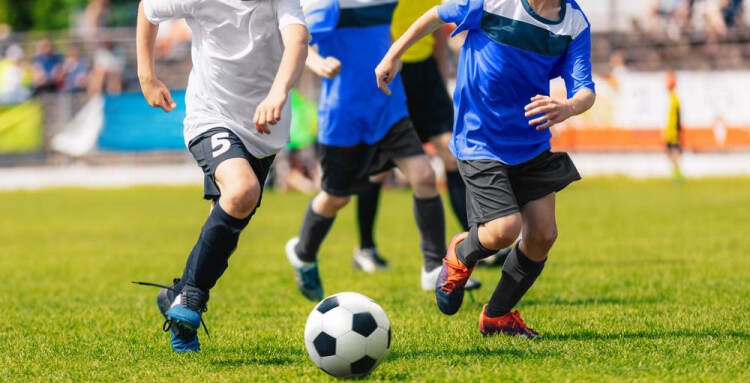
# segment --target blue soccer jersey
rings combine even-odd
[[[338,76],[331,80],[323,78],[319,103],[318,138],[320,143],[331,146],[352,146],[362,142],[373,144],[382,138],[395,123],[408,116],[405,93],[399,76],[393,81],[391,97],[382,93],[377,87],[374,70],[391,45],[391,19],[398,0],[311,0],[302,2],[305,16],[312,38],[311,44],[316,45],[321,56],[337,58],[341,63],[341,70]]]
[[[570,98],[583,88],[594,90],[590,60],[590,25],[578,4],[572,0],[563,0],[560,20],[553,21],[543,18],[533,11],[526,0],[453,0],[438,7],[439,16],[443,21],[457,24],[456,32],[469,31],[460,55],[457,83],[454,98],[456,117],[453,136],[450,147],[456,157],[463,160],[490,159],[513,165],[527,161],[550,148],[551,132],[547,129],[538,131],[527,123],[535,117],[526,118],[524,108],[535,95],[549,95],[551,79],[562,76]]]

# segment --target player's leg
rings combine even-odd
[[[457,167],[456,159],[450,151],[449,146],[451,136],[451,132],[444,132],[429,138],[435,147],[438,156],[444,165],[446,176],[446,180],[449,198],[452,208],[462,227],[467,232],[469,228],[466,205],[466,187]]]
[[[386,172],[370,178],[369,182],[363,188],[357,195],[357,217],[359,232],[360,246],[354,252],[352,263],[354,268],[369,272],[373,272],[379,269],[385,269],[388,265],[386,260],[380,256],[374,240],[374,230],[382,185],[389,173]]]
[[[523,239],[513,247],[504,264],[501,278],[495,291],[480,315],[479,330],[486,335],[497,333],[535,338],[540,337],[537,333],[527,327],[517,311],[511,311],[533,284],[543,269],[549,251],[557,237],[557,230],[555,214],[555,194],[574,181],[579,180],[580,176],[569,156],[565,153],[554,153],[547,151],[524,163],[510,167],[511,183],[520,206],[523,225]]]
[[[256,159],[247,152],[238,137],[226,129],[214,129],[197,138],[190,146],[191,151],[206,175],[206,188],[205,197],[214,201],[213,207],[187,260],[181,280],[175,282],[181,291],[172,301],[168,311],[164,314],[170,322],[172,330],[172,343],[174,351],[193,351],[199,348],[196,331],[201,322],[201,317],[209,297],[209,292],[228,266],[228,259],[236,248],[240,233],[247,225],[260,200],[262,192],[262,185],[268,173],[273,158]],[[170,297],[162,291],[159,302],[162,312],[165,301],[164,297]],[[214,147],[216,142],[220,142],[218,150]]]
[[[673,178],[676,183],[681,183],[684,178],[682,174],[680,165],[681,153],[681,148],[679,144],[669,144],[667,149],[668,157],[672,165],[673,174]]]
[[[319,275],[317,259],[318,251],[334,222],[337,212],[349,202],[350,197],[336,196],[321,190],[317,196],[313,198],[306,211],[298,235],[287,242],[286,251],[287,258],[294,270],[295,280],[299,290],[306,298],[312,301],[320,301],[323,297],[323,289]]]
[[[507,166],[497,161],[461,161],[458,166],[467,185],[467,207],[471,229],[454,237],[449,246],[435,289],[436,301],[441,311],[448,315],[455,314],[462,306],[465,285],[478,261],[491,255],[512,243],[518,235],[521,229],[520,209],[511,186]]]
[[[356,186],[368,181],[365,173],[362,168],[371,149],[363,145],[343,147],[320,145],[320,160],[323,173],[321,184],[321,192],[313,198],[305,212],[299,232],[298,237],[291,238],[287,243],[285,251],[294,271],[295,279],[299,290],[308,300],[317,301],[323,298],[323,290],[318,270],[317,257],[319,249],[333,224],[337,212],[349,202],[350,196],[358,191]]]

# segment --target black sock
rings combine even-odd
[[[438,196],[427,198],[419,198],[414,196],[414,215],[420,234],[421,239],[420,244],[424,259],[425,269],[429,271],[433,270],[441,265],[446,252],[445,237],[445,217],[441,198]]]
[[[299,241],[295,249],[297,255],[303,262],[315,262],[317,258],[317,254],[322,243],[329,231],[336,217],[326,217],[313,211],[312,200],[306,211],[299,233]]]
[[[535,262],[527,257],[516,244],[504,263],[501,278],[487,306],[485,313],[488,317],[497,317],[505,315],[514,307],[533,284],[542,271],[544,267],[546,260],[539,262]]]
[[[240,233],[248,224],[250,216],[244,219],[234,218],[224,211],[217,201],[203,227],[198,240],[190,254],[183,273],[182,282],[186,285],[196,287],[208,292],[216,283],[228,266],[228,259],[237,246]]]
[[[466,266],[470,268],[475,266],[479,260],[490,256],[496,253],[496,251],[485,248],[480,242],[478,234],[478,225],[474,225],[469,231],[469,235],[460,243],[456,247],[456,254],[459,260]]]
[[[378,183],[369,183],[367,190],[357,195],[357,217],[359,226],[360,244],[360,249],[372,248],[376,247],[374,240],[374,226],[376,218],[382,184]]]
[[[466,191],[466,186],[459,172],[457,171],[446,171],[446,179],[450,201],[454,212],[459,220],[464,231],[469,231],[469,226],[467,214]]]

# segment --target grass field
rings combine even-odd
[[[750,179],[692,180],[679,189],[666,180],[589,179],[572,186],[557,198],[560,235],[544,273],[519,307],[527,322],[546,337],[540,342],[501,337],[485,338],[478,333],[476,320],[482,304],[490,297],[500,270],[478,270],[475,274],[486,286],[453,317],[442,316],[436,308],[433,295],[419,290],[420,257],[409,192],[399,191],[384,193],[378,228],[379,246],[391,261],[392,270],[374,276],[351,271],[350,258],[356,239],[352,208],[343,210],[322,250],[321,271],[326,294],[354,290],[376,299],[390,316],[394,339],[389,357],[368,380],[461,381],[750,381]],[[202,353],[176,356],[170,350],[154,300],[158,290],[129,284],[133,279],[166,283],[179,274],[208,210],[196,188],[140,188],[121,190],[57,190],[0,193],[0,305],[3,314],[0,329],[0,381],[247,381],[330,381],[308,358],[303,343],[303,325],[313,305],[298,294],[283,254],[283,244],[296,233],[308,196],[267,193],[262,208],[244,235],[227,273],[213,291],[206,318],[212,337],[202,336]],[[448,231],[455,234],[457,226],[450,220]]]

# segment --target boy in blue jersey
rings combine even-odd
[[[581,177],[567,154],[550,152],[550,127],[590,108],[595,99],[590,60],[590,26],[581,9],[574,0],[452,0],[427,12],[393,45],[375,71],[378,85],[386,94],[391,92],[388,86],[400,69],[400,55],[415,41],[446,23],[456,23],[456,33],[467,30],[467,38],[461,52],[454,101],[456,117],[450,148],[458,160],[460,171],[467,185],[470,231],[454,237],[449,246],[435,291],[438,307],[449,316],[458,311],[463,300],[464,286],[478,260],[512,244],[522,229],[524,235],[506,259],[498,286],[479,317],[479,330],[486,335],[501,333],[537,339],[539,334],[526,326],[517,311],[511,311],[539,276],[557,235],[554,194]],[[568,94],[567,101],[549,98],[549,81],[558,76],[564,77]]]
[[[436,186],[435,175],[423,150],[421,142],[408,117],[405,94],[399,77],[395,76],[392,96],[388,97],[380,92],[374,83],[368,80],[380,59],[391,45],[391,19],[397,0],[312,0],[303,2],[303,11],[312,36],[311,45],[317,45],[318,51],[309,48],[307,65],[323,78],[319,103],[318,139],[321,146],[322,190],[311,202],[305,214],[298,237],[290,239],[286,247],[287,257],[293,267],[298,287],[305,297],[314,301],[322,299],[323,293],[317,266],[317,253],[334,220],[336,213],[349,202],[350,197],[368,186],[369,177],[397,166],[405,175],[414,191],[414,214],[421,238],[421,248],[424,258],[423,275],[440,268],[445,249],[445,221],[442,203]],[[433,273],[433,285],[438,273]]]

